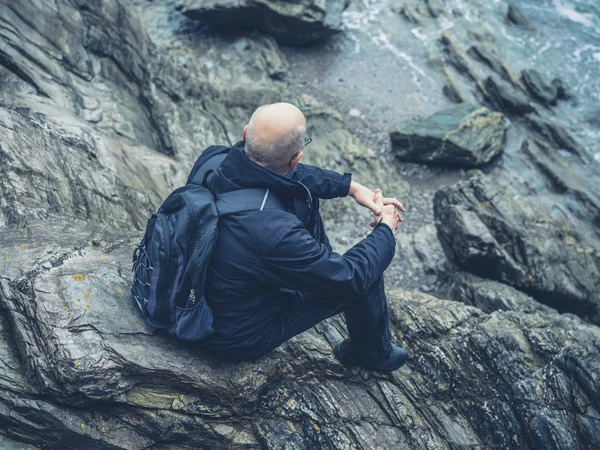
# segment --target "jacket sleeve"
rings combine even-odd
[[[340,174],[333,171],[319,168],[315,166],[298,163],[295,168],[286,175],[296,181],[303,183],[310,191],[314,197],[325,199],[329,199],[347,196],[350,188],[351,178],[351,173]]]
[[[287,227],[275,240],[275,244],[264,252],[258,265],[258,276],[266,283],[278,285],[282,287],[308,292],[328,293],[354,297],[361,294],[380,278],[389,265],[395,253],[395,237],[387,224],[379,224],[372,232],[343,255],[329,250],[322,244],[316,241],[300,223],[296,222],[291,227]]]

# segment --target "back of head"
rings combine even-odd
[[[306,133],[306,121],[301,111],[294,105],[287,103],[275,103],[261,106],[253,114],[248,124],[245,136],[245,147],[248,158],[263,166],[278,172],[287,166],[296,154],[301,151]]]

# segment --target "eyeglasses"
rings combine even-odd
[[[307,135],[304,139],[303,148],[312,142],[312,138],[311,137]]]

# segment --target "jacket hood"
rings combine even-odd
[[[284,204],[292,204],[296,198],[307,202],[312,202],[311,194],[304,184],[265,168],[250,160],[245,153],[245,141],[239,141],[232,147],[224,161],[216,171],[212,183],[212,187],[215,193],[222,193],[247,188],[269,188]]]

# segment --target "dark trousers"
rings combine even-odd
[[[345,317],[348,333],[354,348],[361,353],[370,354],[377,358],[383,358],[389,355],[391,351],[391,339],[387,303],[382,276],[377,280],[362,294],[355,298],[341,297],[329,294],[315,294],[285,289],[281,289],[282,313],[279,321],[265,328],[265,339],[260,345],[252,349],[246,349],[242,354],[230,355],[236,359],[253,359],[277,347],[291,338],[309,329],[322,321],[339,313],[343,313]],[[313,220],[306,226],[316,239],[331,249],[318,209],[318,200],[313,205]]]
[[[285,304],[279,327],[280,331],[271,342],[268,342],[264,350],[268,351],[280,345],[291,338],[309,329],[322,321],[339,313],[344,314],[349,336],[356,350],[366,354],[372,354],[377,358],[383,358],[391,353],[391,337],[386,298],[384,288],[383,277],[381,277],[363,294],[355,298],[347,298],[309,294],[296,291],[282,291],[282,299]]]

